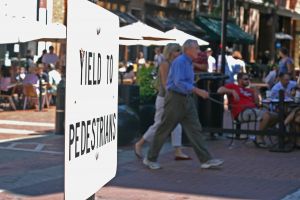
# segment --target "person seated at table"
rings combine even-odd
[[[229,98],[229,102],[231,105],[231,111],[233,118],[242,122],[246,119],[250,119],[252,121],[256,120],[260,121],[259,126],[259,130],[264,130],[269,127],[273,126],[277,121],[278,116],[274,113],[269,112],[265,110],[261,110],[256,107],[259,101],[257,92],[254,90],[248,87],[250,83],[249,79],[249,75],[245,73],[238,73],[237,77],[238,85],[233,83],[229,83],[224,86],[220,87],[217,92],[220,94],[227,94]],[[267,146],[263,136],[256,136],[255,143],[257,147],[262,148],[266,148]]]
[[[300,106],[294,108],[285,119],[284,123],[285,127],[288,127],[290,125],[293,130],[294,131],[298,133],[300,132]],[[300,149],[300,138],[298,135],[295,140],[295,147],[298,149]]]
[[[45,72],[44,71],[44,64],[41,63],[37,65],[37,69],[36,74],[39,79],[38,84],[38,90],[40,86],[40,84],[42,84],[42,93],[44,93],[49,87],[49,77],[47,73]],[[39,92],[38,93],[39,95]]]
[[[22,82],[23,81],[25,77],[27,72],[26,73],[26,68],[23,66],[22,66],[18,68],[16,77],[15,78],[17,82]]]
[[[49,83],[49,77],[47,73],[43,71],[45,71],[44,69],[44,65],[42,64],[38,64],[37,67],[37,76],[43,80],[40,81],[44,82]]]
[[[126,71],[123,76],[123,80],[125,83],[134,84],[136,79],[135,74],[133,70],[133,65],[129,65],[126,69]]]
[[[290,80],[290,75],[287,73],[280,73],[279,76],[279,82],[274,85],[271,90],[271,98],[273,98],[278,99],[280,90],[284,90],[285,96],[286,97],[293,97],[293,91],[297,86],[297,82],[295,81]]]
[[[38,71],[36,66],[31,66],[30,68],[29,66],[28,72],[25,77],[23,81],[23,87],[25,87],[25,85],[33,85],[34,88],[36,92],[36,95],[38,95],[40,94],[39,85],[39,78],[37,74],[37,70]],[[36,109],[38,109],[38,99],[31,99],[32,100],[28,103],[32,104],[30,105]]]
[[[26,84],[31,84],[35,86],[36,88],[38,85],[38,80],[39,80],[37,75],[36,72],[37,68],[35,66],[29,67],[28,72],[25,77],[23,81],[24,86]]]
[[[2,64],[1,71],[0,86],[1,94],[10,95],[12,94],[13,90],[13,89],[16,84],[13,84],[12,82],[10,70],[10,67],[5,67],[7,66],[3,65]]]

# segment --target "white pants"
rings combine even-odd
[[[149,142],[151,142],[152,141],[157,129],[161,122],[162,116],[164,112],[164,97],[157,96],[155,104],[156,110],[154,120],[154,124],[150,126],[143,136],[143,139]],[[178,147],[182,145],[182,141],[181,143],[182,137],[182,128],[180,124],[179,123],[173,131],[172,130],[171,137],[172,144],[174,147]]]

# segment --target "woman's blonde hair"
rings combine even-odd
[[[177,51],[181,51],[181,46],[177,43],[168,43],[164,48],[163,53],[163,57],[164,55],[165,60],[170,61],[172,61],[173,57],[172,59],[172,53]]]

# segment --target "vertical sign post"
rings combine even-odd
[[[228,1],[226,0],[222,0],[222,23],[221,44],[221,73],[225,74],[225,68],[226,62],[225,51],[227,43],[227,5]]]
[[[117,158],[117,129],[118,77],[118,38],[119,20],[117,16],[106,10],[86,0],[68,0],[67,29],[67,57],[66,80],[66,104],[65,108],[66,112],[65,127],[65,200],[79,200],[86,199],[92,195],[115,176],[116,172]]]

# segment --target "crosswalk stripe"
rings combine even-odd
[[[15,138],[5,139],[0,139],[0,144],[3,143],[18,141],[19,141],[23,139],[33,139],[47,137],[65,137],[61,135],[56,135],[52,133],[51,134],[39,135],[26,135]]]
[[[31,152],[42,153],[53,154],[62,155],[65,153],[63,152],[56,151],[42,150],[38,151],[34,149],[17,148],[15,147],[10,148],[8,147],[4,147],[0,146],[0,149],[5,150],[13,150],[20,151]]]
[[[12,129],[0,128],[0,134],[32,134],[36,133],[36,132],[32,130],[28,130]]]
[[[51,123],[35,122],[29,122],[23,121],[7,120],[0,120],[0,126],[1,124],[14,125],[28,126],[32,126],[47,127],[54,127],[55,125],[55,123]]]

